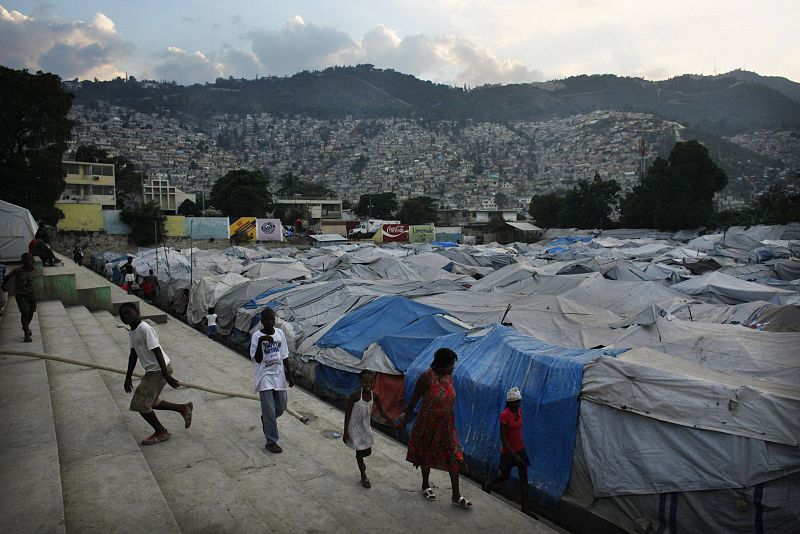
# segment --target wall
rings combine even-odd
[[[101,204],[77,203],[56,203],[56,207],[64,213],[64,218],[58,224],[58,230],[64,230],[87,231],[101,231],[104,227],[104,219]]]
[[[166,237],[186,237],[185,228],[185,221],[186,217],[179,215],[167,215],[164,229]]]
[[[103,213],[105,233],[112,235],[126,235],[130,233],[130,226],[122,221],[120,216],[121,210],[104,210]]]

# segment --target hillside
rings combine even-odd
[[[800,85],[783,78],[767,78],[741,70],[715,77],[686,75],[659,82],[609,75],[576,76],[544,84],[489,85],[467,90],[430,82],[391,70],[377,69],[368,64],[354,67],[333,67],[317,72],[303,72],[290,77],[271,77],[252,80],[222,79],[203,85],[182,86],[171,83],[113,81],[69,83],[68,88],[76,93],[76,104],[90,105],[98,100],[144,112],[173,113],[201,123],[218,114],[299,114],[319,118],[420,118],[434,120],[470,120],[496,122],[532,121],[558,118],[599,110],[630,111],[655,114],[700,130],[727,136],[756,129],[788,129],[800,127]]]

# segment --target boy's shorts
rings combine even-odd
[[[129,410],[140,413],[147,413],[152,412],[153,406],[157,401],[161,392],[166,384],[166,380],[160,370],[146,372],[134,392],[130,405]],[[167,373],[172,376],[172,370],[171,365],[167,364]]]
[[[502,474],[508,476],[513,468],[517,465],[514,460],[513,454],[501,454],[501,456],[499,468]],[[530,466],[530,462],[525,448],[524,448],[514,453],[521,458],[526,466]]]
[[[36,312],[37,306],[37,302],[34,295],[28,294],[19,294],[15,295],[15,299],[21,314],[25,314],[32,313]]]
[[[216,335],[217,329],[217,325],[207,326],[207,335]]]

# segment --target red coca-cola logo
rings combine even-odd
[[[385,231],[391,233],[396,234],[394,233],[400,234],[408,230],[402,225],[388,225],[385,227]]]

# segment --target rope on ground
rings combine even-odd
[[[25,351],[0,349],[0,355],[8,355],[21,356],[53,361],[121,374],[125,375],[127,370],[115,368],[99,364],[43,353]],[[181,381],[180,384],[182,388],[194,389],[222,396],[259,401],[261,400],[257,395],[226,391],[206,386]],[[286,412],[304,424],[308,424],[309,419],[301,414],[287,407]],[[136,371],[132,375],[138,377],[142,377],[143,373]]]

